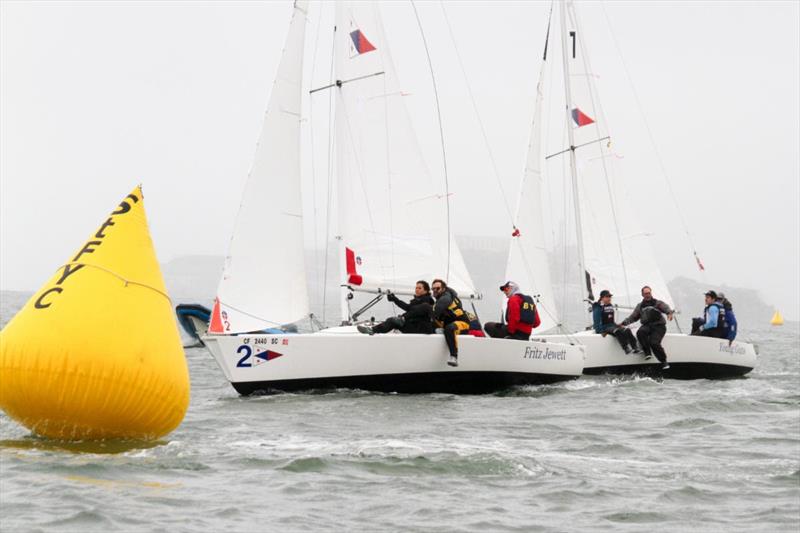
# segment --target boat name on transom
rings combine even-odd
[[[719,352],[728,352],[732,354],[737,354],[742,355],[746,353],[746,351],[744,347],[737,345],[729,345],[725,342],[719,342]]]
[[[566,349],[557,350],[553,350],[548,347],[542,349],[535,346],[526,346],[523,358],[529,359],[550,360],[566,360]]]

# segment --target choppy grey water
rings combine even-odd
[[[247,530],[558,531],[595,530],[799,531],[800,525],[800,333],[797,323],[743,332],[760,346],[759,366],[748,378],[728,381],[658,381],[640,378],[589,377],[553,386],[527,387],[489,396],[392,395],[343,390],[321,394],[290,394],[239,398],[204,349],[187,349],[193,395],[187,417],[177,430],[157,444],[59,444],[34,437],[24,428],[0,414],[0,531],[218,531]],[[5,297],[2,315],[6,322],[25,300]]]

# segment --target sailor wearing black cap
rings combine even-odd
[[[629,328],[617,325],[615,321],[615,309],[611,301],[613,295],[607,290],[601,290],[599,300],[592,304],[593,326],[596,333],[600,334],[604,337],[609,334],[615,337],[622,347],[626,354],[634,353],[638,354],[643,352],[637,347],[636,339]]]
[[[508,281],[499,288],[508,297],[504,319],[504,322],[489,322],[485,324],[484,329],[489,336],[495,338],[505,338],[528,341],[531,334],[532,329],[539,326],[541,322],[533,298],[520,292],[519,286],[514,281]]]
[[[704,316],[701,318],[694,318],[692,326],[692,335],[705,336],[719,338],[727,338],[728,332],[726,326],[726,311],[724,306],[719,302],[717,293],[710,289],[705,295],[705,303]]]

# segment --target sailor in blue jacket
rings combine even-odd
[[[725,326],[726,334],[725,338],[729,341],[729,346],[735,339],[737,334],[738,326],[736,318],[731,303],[722,292],[718,293],[718,298],[717,302],[722,306],[725,312]]]
[[[599,300],[592,305],[593,325],[595,332],[604,336],[610,334],[616,338],[626,354],[635,353],[641,353],[637,346],[636,340],[629,328],[617,325],[615,319],[615,308],[611,302],[612,294],[607,290],[601,290]]]
[[[719,338],[727,338],[728,332],[726,326],[726,315],[725,308],[718,301],[718,296],[715,291],[711,290],[705,293],[705,302],[704,317],[693,319],[693,328],[692,335],[705,336]]]

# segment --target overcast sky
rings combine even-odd
[[[143,184],[151,230],[161,262],[188,254],[224,255],[291,15],[291,2],[9,2],[0,2],[0,289],[35,290],[77,249],[121,198],[139,183]],[[639,218],[650,233],[666,280],[682,274],[704,280],[711,287],[726,284],[756,288],[790,318],[800,318],[800,147],[800,10],[798,2],[633,2],[579,3],[579,7],[605,111]],[[445,2],[445,8],[507,192],[513,199],[524,163],[549,2]],[[417,2],[438,82],[458,228],[476,235],[507,236],[507,221],[439,2]],[[438,172],[442,163],[429,72],[412,8],[408,1],[382,4],[388,38],[430,168]],[[330,57],[331,6],[311,5],[306,68],[309,86],[325,83]],[[680,206],[675,208],[665,184],[613,38],[618,42]],[[317,223],[325,197],[323,170],[313,183],[308,158],[304,160],[304,187],[316,191]],[[682,214],[708,270],[700,277],[680,220]],[[326,101],[314,100],[313,115],[327,114]],[[314,228],[313,202],[307,201],[307,221]]]

